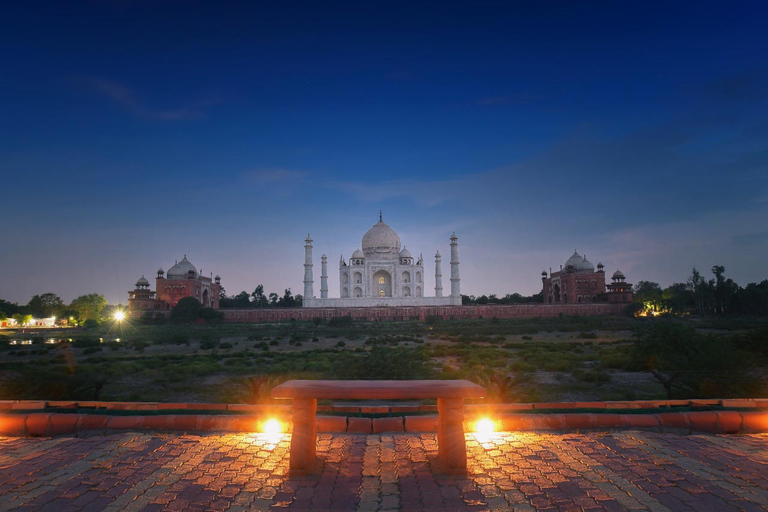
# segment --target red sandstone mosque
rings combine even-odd
[[[194,265],[184,255],[183,259],[177,262],[165,273],[161,267],[157,272],[156,283],[156,291],[150,290],[150,282],[143,276],[137,281],[135,290],[129,291],[128,308],[132,316],[140,316],[147,312],[158,312],[167,311],[174,307],[180,299],[187,297],[194,297],[205,307],[218,309],[221,286],[219,276],[211,277],[206,277],[200,274]]]
[[[617,269],[612,276],[612,283],[606,285],[604,266],[601,262],[598,262],[596,271],[594,265],[583,256],[574,251],[573,255],[569,258],[559,271],[553,272],[542,271],[543,294],[544,302],[551,304],[559,303],[568,304],[606,302],[613,303],[627,303],[632,302],[632,284],[626,283],[624,274]]]

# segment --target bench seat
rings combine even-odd
[[[290,380],[273,388],[272,393],[273,398],[292,399],[293,428],[291,441],[290,462],[291,475],[303,475],[310,471],[316,457],[316,412],[318,399],[421,399],[436,398],[438,406],[438,452],[447,472],[453,474],[466,474],[466,446],[463,429],[464,411],[464,398],[480,398],[485,396],[485,388],[466,380],[421,380],[397,381],[389,380],[379,381],[365,380],[343,381],[313,380]]]

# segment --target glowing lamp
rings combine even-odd
[[[495,432],[495,425],[493,421],[487,418],[482,418],[476,422],[475,427],[475,432],[484,436],[490,435]]]
[[[125,312],[123,311],[116,311],[114,314],[114,319],[119,322],[125,319]]]
[[[263,433],[270,435],[274,435],[282,433],[282,425],[278,420],[274,419],[270,419],[264,423],[262,427]]]

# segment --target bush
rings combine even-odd
[[[524,340],[532,340],[533,338],[532,336],[528,335],[523,335],[521,338]]]
[[[83,327],[87,329],[95,328],[99,326],[99,322],[97,320],[93,319],[88,319],[83,323]]]
[[[342,340],[336,343],[336,347],[344,347],[346,346],[346,342]]]
[[[208,350],[216,348],[219,346],[219,342],[220,340],[209,335],[206,335],[201,339],[200,348],[204,350]],[[231,344],[230,347],[231,349]]]
[[[335,328],[342,327],[347,327],[352,325],[353,321],[352,316],[345,316],[343,317],[338,317],[332,318],[328,321],[328,325]]]

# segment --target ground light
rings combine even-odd
[[[488,443],[496,430],[496,426],[494,421],[488,418],[481,418],[476,422],[474,426],[475,438],[478,442],[483,443]]]
[[[479,434],[487,436],[495,432],[495,425],[493,421],[487,418],[482,418],[476,422],[474,431]]]
[[[269,435],[274,435],[282,433],[282,426],[280,422],[275,419],[270,419],[263,424],[262,429],[263,433]]]
[[[119,322],[123,321],[125,318],[125,312],[120,310],[119,310],[115,312],[113,316],[116,321]]]

